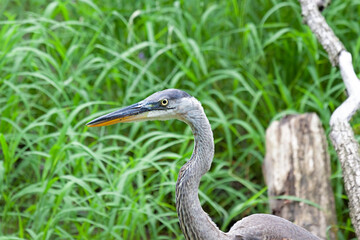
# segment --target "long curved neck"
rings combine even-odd
[[[181,229],[184,234],[186,239],[225,239],[226,235],[218,229],[216,225],[202,208],[198,196],[198,189],[201,177],[210,169],[214,153],[214,147],[213,134],[208,120],[201,106],[200,108],[193,112],[185,121],[191,126],[194,136],[195,144],[193,153],[189,161],[181,168],[176,185],[176,205]]]

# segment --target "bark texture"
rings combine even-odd
[[[319,237],[325,239],[335,239],[335,229],[329,228],[336,224],[336,218],[334,200],[333,194],[330,182],[330,162],[325,134],[320,121],[316,114],[305,114],[301,115],[291,115],[287,116],[280,121],[274,121],[266,131],[266,155],[263,168],[264,175],[268,186],[268,191],[272,213],[289,220],[305,228]]]
[[[316,2],[312,0],[299,0],[301,6],[303,18],[324,48],[328,53],[331,63],[335,66],[339,66],[342,78],[346,87],[348,97],[333,113],[330,120],[330,125],[331,129],[330,134],[331,139],[342,166],[345,189],[349,199],[349,206],[351,219],[357,236],[360,240],[360,158],[359,145],[354,136],[354,134],[349,122],[354,114],[360,109],[360,96],[359,92],[360,86],[360,81],[356,75],[353,67],[351,54],[347,52],[341,41],[337,38],[332,30],[328,25],[316,6]]]
[[[348,122],[341,122],[333,125],[330,135],[331,138],[339,159],[343,170],[343,176],[345,188],[349,199],[350,216],[358,237],[360,236],[360,171],[360,163],[359,146],[358,142],[356,142],[352,128]]]
[[[333,65],[334,66],[338,65],[338,56],[341,51],[345,49],[343,45],[336,36],[332,30],[326,22],[324,17],[320,13],[316,2],[312,0],[299,0],[301,4],[302,10],[302,14],[305,22],[310,28],[326,51],[328,52],[330,60]]]

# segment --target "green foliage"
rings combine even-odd
[[[234,222],[251,213],[268,212],[266,190],[261,171],[265,149],[264,137],[266,128],[272,121],[290,113],[316,112],[321,118],[327,131],[330,114],[345,98],[338,69],[331,68],[326,54],[307,27],[303,26],[298,1],[267,0],[263,1],[148,1],[96,0],[18,1],[2,0],[0,7],[0,229],[0,239],[183,239],[177,220],[174,191],[179,168],[191,155],[193,146],[191,130],[182,123],[177,121],[124,124],[89,130],[85,123],[116,108],[136,102],[156,91],[168,88],[180,88],[195,96],[202,102],[213,128],[216,145],[216,153],[212,169],[203,179],[200,189],[200,198],[205,209],[222,230],[226,231]],[[335,31],[354,55],[354,65],[359,67],[360,31],[359,23],[360,1],[335,0],[324,14]],[[338,216],[339,240],[354,237],[348,215],[347,200],[342,184],[341,168],[332,149],[332,179]],[[354,128],[359,134],[359,124]]]

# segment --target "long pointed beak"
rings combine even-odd
[[[147,117],[148,112],[151,110],[145,105],[144,105],[140,102],[129,106],[113,112],[102,116],[95,119],[87,123],[86,125],[90,127],[94,127],[105,126],[114,124],[122,122],[131,122],[145,120]]]

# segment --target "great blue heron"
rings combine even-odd
[[[176,185],[176,207],[179,219],[180,227],[186,239],[221,240],[235,239],[242,240],[258,240],[262,239],[273,240],[296,239],[301,240],[320,239],[304,229],[282,218],[273,215],[265,214],[254,214],[244,218],[234,224],[230,231],[226,233],[219,230],[216,225],[202,208],[198,196],[198,189],[201,178],[210,168],[214,154],[214,144],[213,135],[210,124],[199,101],[185,92],[177,89],[168,89],[153,94],[145,99],[137,103],[100,117],[86,124],[91,127],[104,126],[122,122],[129,122],[153,120],[162,120],[177,119],[185,122],[190,126],[194,135],[195,144],[193,153],[190,159],[181,168]]]

